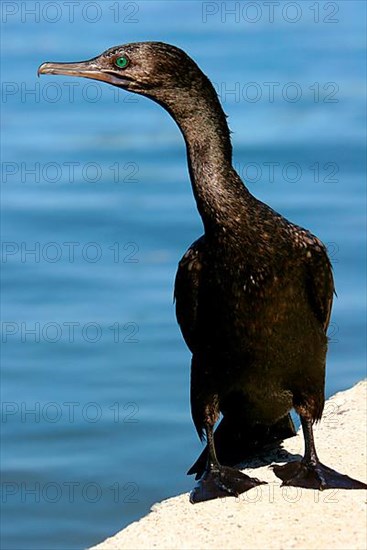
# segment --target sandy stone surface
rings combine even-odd
[[[93,548],[93,550],[122,549],[267,549],[364,550],[367,546],[366,490],[329,490],[321,492],[308,489],[280,487],[280,482],[268,466],[272,462],[284,462],[284,454],[279,451],[264,457],[261,463],[251,463],[251,468],[246,468],[246,473],[268,482],[268,485],[259,486],[236,498],[230,497],[193,505],[189,503],[189,495],[185,494],[169,499],[153,506],[149,514]],[[321,423],[315,427],[316,444],[321,461],[340,472],[366,482],[367,382],[365,381],[344,392],[339,393],[328,400]],[[303,454],[303,437],[299,435],[285,442],[284,447],[291,454]]]

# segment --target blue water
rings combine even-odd
[[[272,23],[263,1],[243,12],[246,3],[156,2],[99,2],[82,13],[83,3],[76,3],[74,23],[60,1],[60,12],[45,1],[37,4],[47,11],[33,15],[26,11],[37,3],[5,3],[18,13],[3,13],[2,38],[2,171],[2,268],[3,276],[2,325],[2,549],[84,548],[101,540],[148,512],[152,503],[190,489],[194,481],[184,474],[201,449],[189,413],[189,355],[176,325],[172,303],[172,286],[178,259],[202,230],[189,184],[182,138],[169,116],[151,101],[90,81],[52,77],[36,78],[37,65],[46,60],[69,61],[92,57],[115,43],[155,39],[173,43],[188,51],[217,86],[233,133],[234,161],[253,193],[289,218],[313,231],[329,246],[338,294],[333,311],[326,394],[349,387],[365,376],[365,108],[364,104],[365,2],[297,2],[297,11],[282,12],[287,3],[282,1]]]

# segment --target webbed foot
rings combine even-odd
[[[277,465],[273,466],[274,473],[283,481],[282,486],[291,486],[316,489],[320,490],[341,488],[342,489],[367,489],[367,485],[346,475],[340,473],[319,462],[312,464],[304,461],[299,461],[291,462],[282,466]]]
[[[196,503],[223,497],[233,496],[236,497],[254,487],[258,485],[267,484],[255,478],[252,478],[238,470],[233,468],[223,466],[219,466],[209,470],[206,470],[190,494],[190,502],[194,504]]]

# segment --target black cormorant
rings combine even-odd
[[[186,143],[188,163],[193,192],[204,227],[204,235],[192,244],[179,263],[175,284],[176,314],[185,340],[192,353],[191,380],[191,406],[193,421],[201,440],[206,436],[207,448],[188,473],[196,473],[199,482],[191,494],[192,502],[241,493],[262,482],[231,467],[252,453],[295,434],[289,412],[293,407],[301,417],[306,451],[302,460],[274,466],[275,473],[287,485],[320,489],[329,488],[367,488],[364,484],[324,466],[318,459],[313,438],[313,423],[321,418],[324,404],[325,363],[327,348],[327,335],[334,289],[332,270],[324,245],[308,231],[288,221],[250,193],[232,166],[232,148],[226,118],[212,84],[190,57],[177,47],[159,42],[142,42],[113,47],[93,59],[75,63],[43,63],[38,74],[58,74],[96,79],[150,98],[166,109],[178,124]],[[223,416],[213,438],[213,430],[221,412]]]

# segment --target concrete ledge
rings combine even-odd
[[[270,485],[259,486],[242,495],[238,499],[228,498],[191,505],[187,494],[180,495],[153,506],[150,514],[93,548],[93,550],[153,549],[270,549],[361,550],[366,548],[367,539],[366,528],[366,491],[329,490],[322,492],[312,490],[280,487],[280,482],[266,464],[284,461],[284,452],[279,451],[268,455],[260,462],[250,464],[251,468],[246,468],[246,473],[267,481]],[[316,445],[321,460],[330,467],[366,482],[366,427],[367,421],[366,406],[367,382],[365,381],[348,390],[337,394],[326,403],[323,419],[315,430]],[[284,447],[287,453],[303,455],[303,439],[299,432],[296,437],[286,441]]]

